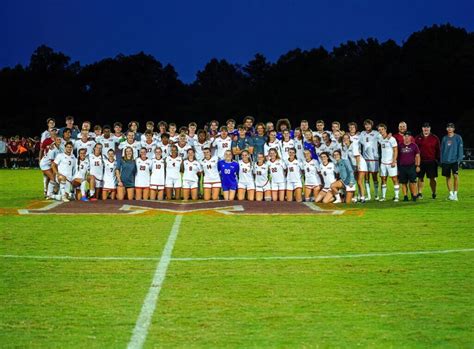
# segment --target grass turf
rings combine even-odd
[[[474,318],[473,251],[440,255],[414,255],[322,260],[171,261],[145,347],[335,347],[428,347],[472,347]],[[472,218],[474,211],[474,172],[464,171],[460,175],[461,181],[460,202],[447,202],[444,182],[440,179],[438,200],[426,199],[416,203],[370,203],[364,206],[364,215],[320,216],[216,216],[197,214],[184,217],[172,257],[301,256],[473,248]],[[97,261],[12,259],[0,258],[0,346],[5,347],[124,347],[128,342],[156,266],[156,261]],[[0,208],[9,209],[8,213],[0,217],[0,255],[134,256],[159,257],[174,219],[173,215],[120,216],[17,216],[11,214],[13,208],[25,207],[30,201],[41,199],[42,187],[39,171],[0,171]]]

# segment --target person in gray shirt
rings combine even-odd
[[[455,125],[452,123],[448,123],[446,129],[448,134],[443,137],[441,144],[441,158],[440,156],[442,170],[442,174],[446,179],[449,195],[448,199],[452,201],[458,201],[458,177],[459,165],[464,156],[463,151],[463,141],[461,136],[455,133]]]

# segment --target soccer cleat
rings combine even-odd
[[[379,197],[377,196],[375,196],[374,200],[377,201],[379,201]]]
[[[356,198],[352,198],[352,202],[355,203],[359,202],[358,201],[358,199]]]
[[[405,195],[403,200],[404,202],[408,202],[409,200],[408,201],[408,196]]]
[[[450,193],[448,197],[448,200],[453,201],[454,201],[454,194],[452,193]]]
[[[83,196],[83,198],[82,196],[80,200],[86,202],[90,201],[89,200],[86,196]]]
[[[386,200],[385,197],[382,197],[378,200],[381,202],[385,201]]]
[[[68,195],[64,195],[62,198],[62,201],[65,202],[69,202],[70,201],[67,196]]]
[[[458,201],[457,193],[456,192],[453,196],[453,201]]]
[[[423,198],[423,194],[419,193],[417,196],[417,200],[418,199],[422,200]]]
[[[436,193],[432,193],[432,199],[436,199],[437,196]]]
[[[97,201],[97,198],[92,197],[88,200],[92,202]]]
[[[341,198],[337,199],[334,201],[333,202],[334,204],[341,203],[342,203],[341,199],[339,199]]]
[[[415,202],[417,201],[417,196],[412,196],[412,201]]]
[[[396,197],[392,200],[395,202],[399,202],[399,198],[397,197]]]

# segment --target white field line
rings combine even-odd
[[[168,266],[171,260],[172,253],[178,234],[183,215],[177,215],[173,225],[166,244],[163,250],[162,254],[155,271],[151,285],[142,306],[142,308],[134,328],[132,336],[128,345],[128,349],[135,349],[142,348],[145,342],[150,324],[153,316],[161,289],[165,279]]]
[[[314,211],[317,211],[323,213],[327,212],[326,213],[334,215],[340,215],[344,213],[346,211],[342,210],[324,210],[322,209],[317,205],[313,202],[302,202],[303,204],[309,208]]]
[[[304,256],[267,256],[245,257],[240,257],[236,256],[232,257],[173,257],[169,259],[172,261],[214,261],[263,260],[306,260],[329,259],[356,258],[377,257],[406,255],[419,255],[442,254],[469,252],[474,252],[474,248],[468,248],[466,249],[432,250],[420,251],[381,252],[357,254],[326,255]],[[99,256],[49,256],[27,255],[17,255],[8,254],[4,255],[0,255],[0,258],[9,259],[26,259],[49,260],[66,260],[89,261],[156,261],[161,259],[157,257],[133,257],[107,256],[103,257]]]
[[[64,203],[60,201],[54,201],[44,207],[36,209],[32,209],[32,210],[37,211],[47,211],[52,209]],[[31,214],[30,210],[26,209],[18,209],[18,213],[22,215],[27,214]]]

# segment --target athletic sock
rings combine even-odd
[[[54,191],[55,185],[58,183],[50,181],[48,184],[47,191],[47,196],[52,196]]]
[[[369,201],[371,197],[370,192],[370,181],[366,181],[365,184],[367,196],[367,198]]]
[[[66,188],[66,182],[60,182],[59,189],[59,194],[61,197],[65,195],[66,190],[65,186]]]
[[[47,192],[48,186],[48,182],[49,178],[47,176],[43,176],[43,182],[44,192]]]
[[[396,198],[398,199],[399,197],[399,185],[394,185],[395,197]]]
[[[378,197],[378,188],[379,190],[378,186],[378,182],[376,181],[374,181],[374,196],[377,197]]]
[[[335,195],[336,200],[340,201],[341,199],[340,194],[339,193]]]
[[[72,186],[70,182],[66,182],[65,185],[65,193],[66,193],[68,197],[70,197]]]
[[[85,181],[83,181],[80,186],[81,195],[82,197],[86,197],[87,195],[87,182]]]
[[[94,190],[90,189],[89,191],[89,195],[91,198],[94,197],[95,193],[95,188]]]
[[[382,198],[385,198],[386,196],[387,189],[387,185],[386,184],[382,184]]]

